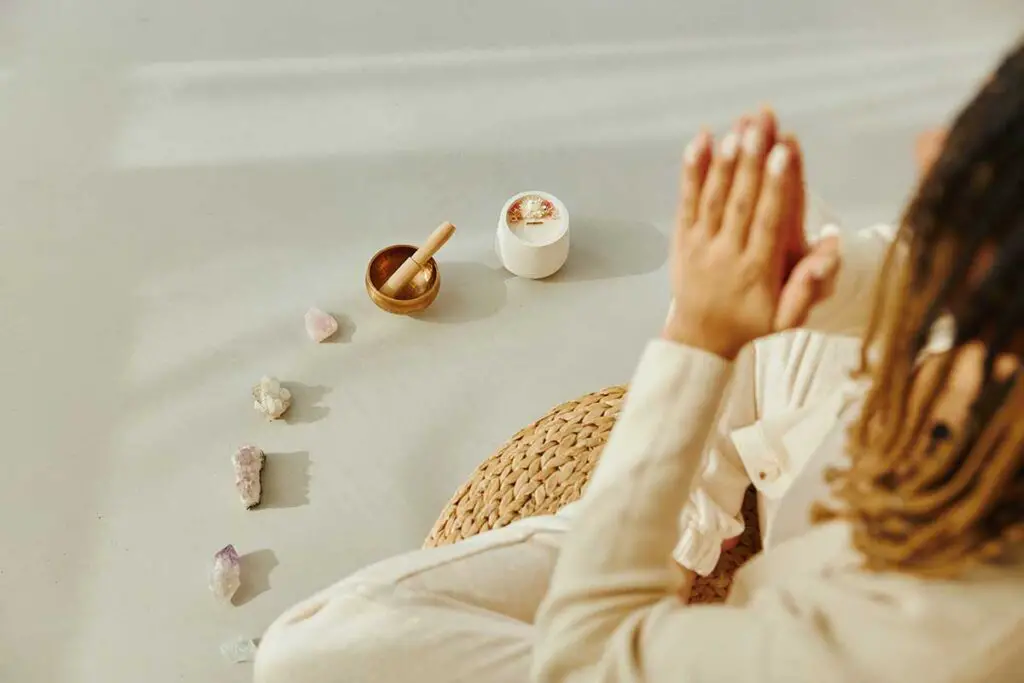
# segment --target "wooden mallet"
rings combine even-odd
[[[444,222],[434,230],[423,245],[394,272],[379,290],[383,295],[394,298],[399,291],[414,278],[433,256],[449,239],[455,233],[455,226],[449,222]]]

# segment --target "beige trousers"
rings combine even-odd
[[[534,615],[549,585],[562,535],[567,532],[578,505],[572,504],[552,516],[530,518],[447,547],[407,553],[362,570],[287,611],[267,630],[256,661],[257,683],[525,683],[529,677]],[[844,376],[840,344],[804,331],[760,341],[740,395],[747,410],[728,414],[738,427],[753,424],[762,414],[773,421],[835,392]],[[734,518],[749,481],[745,471],[762,467],[756,463],[729,462],[712,447],[708,457],[719,464],[707,469],[724,483],[718,487],[707,477],[700,483],[705,492],[719,492],[731,486],[735,507],[716,514],[713,504],[724,496],[704,496],[710,508],[700,519]],[[768,446],[750,450],[754,456],[774,462],[775,451]],[[704,540],[717,548],[726,537],[709,533]],[[730,423],[724,422],[721,443],[730,442]]]
[[[527,519],[449,546],[410,552],[365,568],[289,610],[271,625],[261,642],[255,668],[256,683],[528,683],[534,615],[545,593],[557,558],[560,539],[568,528],[574,505],[554,515]]]

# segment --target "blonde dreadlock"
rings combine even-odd
[[[859,375],[871,382],[859,418],[849,431],[850,468],[828,474],[838,506],[816,508],[817,519],[843,518],[852,522],[854,543],[870,569],[903,571],[923,575],[951,576],[976,563],[999,560],[1011,546],[1024,540],[1024,371],[1002,378],[994,372],[995,358],[1024,336],[1024,42],[1006,58],[985,87],[957,118],[943,151],[907,209],[897,239],[883,266],[873,315],[865,337]],[[947,383],[956,353],[974,341],[986,347],[983,378],[964,427],[952,435],[944,425],[928,425],[935,400]],[[915,367],[937,319],[951,315],[957,329],[952,349],[926,378]],[[971,273],[983,249],[995,253],[991,266],[981,279]]]

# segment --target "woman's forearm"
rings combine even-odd
[[[613,643],[630,635],[625,631],[643,610],[669,598],[675,600],[686,578],[670,557],[679,535],[678,517],[701,463],[701,457],[730,375],[731,363],[711,353],[661,340],[650,343],[635,375],[625,407],[607,445],[598,469],[603,471],[584,496],[574,530],[565,541],[549,592],[536,620],[539,631],[536,659],[538,680],[563,682],[588,679],[583,672],[614,650]],[[622,662],[608,664],[617,668]]]

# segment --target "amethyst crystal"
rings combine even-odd
[[[241,500],[247,509],[251,509],[259,504],[261,499],[261,474],[265,460],[265,455],[257,446],[247,445],[238,449],[232,457],[235,476],[235,485]]]
[[[230,604],[232,598],[240,586],[240,572],[241,568],[239,557],[233,545],[228,544],[214,555],[214,562],[210,576],[210,589],[218,599],[226,604]]]

